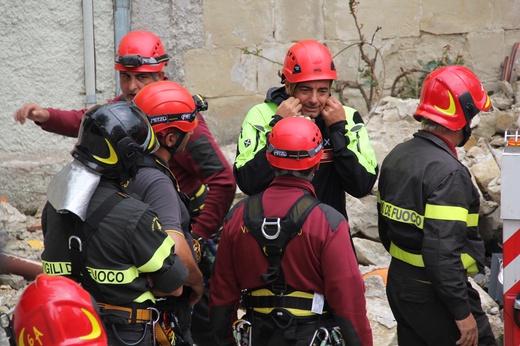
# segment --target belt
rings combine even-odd
[[[317,314],[311,311],[313,304],[312,293],[298,291],[294,291],[287,295],[279,296],[273,295],[269,290],[257,290],[245,295],[244,298],[244,305],[246,308],[250,308],[260,313],[269,314],[275,310],[281,308],[288,311],[294,316],[303,317],[316,316]],[[323,310],[323,314],[327,314],[329,307],[325,299]]]
[[[100,309],[102,314],[109,314],[117,316],[126,319],[130,324],[143,323],[149,323],[152,319],[152,311],[147,309],[142,309],[125,307],[112,305],[104,303],[96,303]]]

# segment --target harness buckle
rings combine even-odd
[[[264,218],[261,228],[262,234],[265,238],[269,240],[273,240],[277,239],[281,231],[280,218]],[[267,232],[268,230],[272,231],[276,230],[277,231],[273,234],[268,234]]]
[[[70,236],[68,242],[69,250],[75,249],[76,250],[82,251],[82,243],[81,239],[77,236]],[[77,248],[73,248],[72,246],[72,242],[74,239],[77,243]]]

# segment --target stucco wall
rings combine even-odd
[[[312,1],[282,0],[130,0],[131,28],[154,31],[161,38],[172,59],[167,69],[169,78],[182,83],[192,92],[206,96],[211,104],[206,117],[220,145],[235,142],[244,115],[251,106],[262,101],[268,87],[280,85],[277,73],[283,60],[286,50],[297,40],[311,38],[326,42],[334,55],[360,39],[346,0],[318,0]],[[58,167],[66,160],[75,140],[41,131],[33,122],[23,125],[13,122],[13,112],[25,102],[35,102],[43,106],[67,109],[79,109],[85,106],[82,2],[78,0],[58,1],[48,0],[0,1],[0,70],[3,80],[0,99],[0,195],[15,196],[23,186],[11,176],[17,173],[18,160],[33,167]],[[501,74],[504,56],[509,55],[514,42],[520,41],[520,2],[515,0],[421,0],[373,0],[361,2],[357,9],[358,22],[363,24],[362,34],[379,49],[384,60],[385,93],[402,67],[408,68],[416,66],[418,60],[428,61],[440,57],[444,46],[451,45],[452,55],[463,54],[467,65],[477,73],[488,89],[493,90]],[[113,0],[94,0],[94,22],[97,101],[101,103],[117,95],[113,62],[115,52]],[[340,78],[355,78],[357,49],[349,48],[336,57]],[[354,91],[347,95],[351,104],[363,111],[363,103]],[[253,51],[258,49],[266,59],[242,53],[244,48]],[[53,170],[33,184],[46,186]],[[41,194],[41,190],[35,187],[23,192]],[[374,35],[377,26],[383,28]]]

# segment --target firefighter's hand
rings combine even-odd
[[[302,106],[299,99],[294,97],[289,97],[289,98],[285,100],[281,103],[277,109],[276,114],[284,118],[295,116],[295,115],[300,114],[302,107]]]
[[[332,96],[327,99],[324,109],[322,111],[322,115],[327,126],[329,126],[342,120],[346,120],[346,116],[345,111],[341,102]]]
[[[478,346],[478,332],[476,320],[475,320],[473,315],[471,313],[468,317],[462,320],[455,320],[456,324],[461,334],[461,338],[456,342],[456,345],[465,346]]]
[[[43,108],[36,104],[32,103],[27,103],[15,112],[14,116],[14,120],[20,124],[24,124],[27,119],[40,123],[44,123],[48,120],[50,116],[49,111]]]

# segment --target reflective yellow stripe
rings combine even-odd
[[[193,207],[193,212],[196,213],[200,212],[203,210],[205,203],[204,204],[206,194],[207,192],[207,186],[203,183],[198,190],[192,194],[190,196],[190,207]]]
[[[474,227],[478,226],[479,216],[478,212],[473,214],[468,214],[467,225],[469,227]]]
[[[390,249],[389,251],[391,256],[404,262],[411,265],[418,267],[425,267],[423,259],[421,254],[414,254],[400,248],[391,241]],[[472,275],[478,273],[478,267],[476,263],[476,260],[466,253],[462,253],[461,256],[461,260],[463,264],[464,269],[466,269],[468,275]]]
[[[137,268],[131,267],[126,270],[110,270],[87,267],[87,269],[91,276],[97,283],[104,284],[129,284],[139,276]],[[71,262],[56,262],[42,261],[43,273],[54,276],[63,275],[71,275]],[[149,300],[155,303],[155,299],[152,292],[146,291],[133,301],[137,303],[141,303]]]
[[[71,273],[71,262],[52,262],[44,261],[42,260],[43,273],[50,275],[70,275]]]
[[[423,216],[413,210],[398,207],[381,199],[378,193],[378,203],[380,203],[380,211],[382,215],[392,220],[403,223],[415,225],[418,229],[423,229],[424,225],[424,218],[439,220],[454,221],[458,221],[465,222],[468,227],[474,227],[478,225],[479,214],[475,213],[469,214],[468,210],[462,207],[452,206],[445,206],[429,204],[426,204],[425,209],[425,215]]]
[[[406,251],[402,249],[397,246],[392,242],[391,243],[389,252],[391,256],[404,262],[417,267],[425,267],[423,259],[421,254],[414,254]]]
[[[155,133],[150,125],[149,130],[150,139],[147,150],[149,150],[151,151],[154,147],[156,145],[157,141],[155,138]]]
[[[138,277],[139,275],[137,268],[131,267],[125,270],[115,270],[86,267],[91,276],[97,283],[104,284],[126,284],[130,283]],[[71,262],[56,262],[42,261],[43,272],[49,275],[71,275]]]
[[[310,310],[306,310],[291,308],[277,307],[284,309],[290,313],[295,316],[303,317],[318,315]],[[312,293],[300,291],[295,291],[285,295],[289,297],[294,297],[310,299],[314,299],[314,294]],[[250,292],[251,296],[275,296],[274,293],[267,289],[261,289]],[[268,314],[272,312],[276,307],[271,308],[253,308],[254,311],[264,314]],[[322,312],[326,314],[326,311]]]
[[[134,300],[135,303],[142,303],[148,300],[153,301],[151,302],[155,303],[155,299],[153,295],[150,291],[147,291],[145,292],[135,299]]]
[[[415,211],[398,207],[390,203],[380,200],[381,205],[380,210],[382,215],[392,220],[403,223],[410,224],[414,225],[420,229],[423,229],[424,223],[424,217]]]
[[[475,259],[470,256],[469,254],[465,253],[461,254],[461,259],[463,263],[463,265],[467,272],[470,276],[479,272],[477,264]]]
[[[156,251],[150,260],[146,263],[137,269],[141,272],[145,272],[145,273],[158,271],[162,266],[165,259],[169,257],[171,253],[171,249],[175,244],[172,238],[168,236],[164,240],[160,247]]]
[[[196,197],[200,197],[204,193],[206,189],[206,185],[204,184],[202,184],[198,191],[196,191],[193,198],[191,199],[194,199]]]
[[[425,209],[425,217],[431,219],[453,221],[459,221],[467,223],[468,219],[468,210],[464,208],[460,207],[452,206],[444,206],[438,205],[426,204]]]
[[[98,283],[103,284],[128,284],[135,280],[139,275],[136,267],[133,266],[125,270],[115,270],[99,269],[95,268],[87,267],[88,272],[89,272],[91,277]]]

